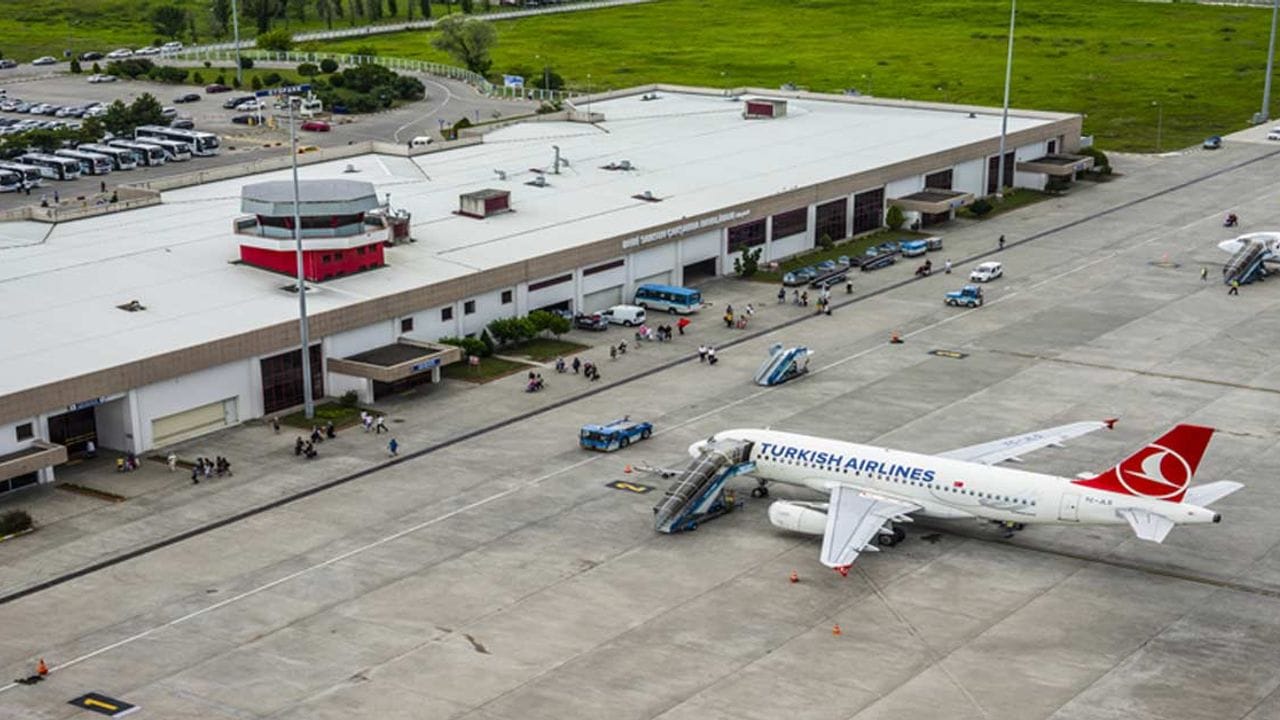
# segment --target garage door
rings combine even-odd
[[[238,421],[237,402],[235,397],[195,408],[179,413],[152,420],[152,446],[157,448],[207,433],[233,424]]]
[[[597,312],[622,303],[622,286],[617,286],[588,294],[583,295],[583,301],[581,310],[584,312]]]
[[[671,281],[670,276],[670,271],[664,271],[664,272],[637,279],[635,285],[637,287],[647,284],[669,285]]]

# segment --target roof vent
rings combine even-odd
[[[743,115],[744,119],[773,119],[785,116],[787,109],[787,101],[779,99],[757,99],[748,99],[744,105]]]
[[[504,171],[495,169],[494,171],[499,181],[507,181],[507,173]]]
[[[531,180],[524,184],[535,187],[548,187],[549,185],[544,175],[538,174]]]
[[[620,160],[622,161],[611,162],[607,165],[601,167],[601,169],[612,171],[630,171],[635,169],[629,160]]]
[[[355,173],[359,172],[353,164],[348,163],[343,171],[345,173]]]
[[[120,309],[129,312],[135,312],[142,311],[146,309],[139,301],[135,299],[121,305],[116,306]]]
[[[660,96],[655,92],[643,94],[640,101],[651,101],[660,99]]]
[[[484,218],[511,211],[510,204],[510,192],[506,190],[494,189],[485,189],[460,195],[459,215],[477,218]]]
[[[648,202],[661,202],[662,198],[656,197],[650,190],[646,190],[641,193],[631,196],[636,199]]]

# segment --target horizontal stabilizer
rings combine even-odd
[[[1117,510],[1118,515],[1128,521],[1138,538],[1145,540],[1161,543],[1174,526],[1174,522],[1167,517],[1148,511],[1130,508]]]
[[[1214,502],[1243,488],[1243,484],[1231,481],[1217,481],[1189,488],[1186,493],[1183,501],[1190,504],[1201,507],[1206,507]]]

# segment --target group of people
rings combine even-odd
[[[219,477],[232,475],[230,462],[224,456],[217,456],[213,461],[203,457],[197,458],[196,463],[192,466],[191,479],[193,484],[199,484],[201,478],[212,478],[215,474]]]
[[[313,444],[320,444],[325,438],[332,439],[336,438],[336,429],[333,422],[329,420],[322,430],[319,426],[313,426],[310,436],[310,439]]]
[[[723,317],[726,327],[731,328],[746,329],[749,318],[754,315],[754,308],[752,304],[748,303],[742,313],[735,318],[735,314],[732,305],[727,305],[725,313]],[[780,290],[780,296],[785,299],[785,290]]]
[[[127,472],[135,470],[140,466],[140,460],[133,452],[129,452],[123,457],[116,458],[116,472]]]
[[[306,441],[300,436],[296,438],[294,450],[295,456],[304,456],[308,459],[314,459],[319,454],[315,448],[316,440]]]
[[[699,346],[698,351],[700,362],[705,362],[713,365],[718,362],[716,347],[703,344]]]
[[[582,361],[579,357],[574,357],[571,364],[566,365],[565,360],[561,357],[557,359],[555,366],[557,371],[561,373],[566,372],[566,368],[571,368],[574,375],[581,374],[588,380],[594,381],[599,379],[598,367],[590,361]],[[621,345],[625,353],[625,341]],[[615,352],[618,348],[611,348]]]
[[[545,384],[541,374],[533,371],[529,371],[526,386],[526,392],[534,392],[542,390],[545,388]]]
[[[616,360],[618,355],[624,355],[627,350],[627,344],[625,340],[620,342],[617,346],[610,345],[610,354],[611,360]]]
[[[379,415],[375,416],[365,411],[361,410],[361,424],[364,431],[368,432],[372,431],[376,434],[380,434],[385,431],[390,432],[385,424],[385,415]]]

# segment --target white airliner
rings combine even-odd
[[[910,522],[912,515],[948,519],[977,518],[1008,524],[1012,529],[1030,523],[1129,525],[1140,539],[1161,543],[1175,525],[1218,523],[1221,516],[1205,506],[1244,487],[1239,482],[1223,481],[1188,487],[1214,430],[1197,425],[1179,425],[1102,474],[1084,474],[1072,479],[996,466],[998,462],[1020,461],[1020,455],[1114,425],[1111,421],[1080,422],[931,455],[882,448],[764,429],[725,430],[689,449],[696,456],[708,442],[751,442],[748,458],[759,485],[752,494],[767,496],[766,483],[775,482],[805,487],[829,495],[829,502],[775,501],[769,508],[769,520],[776,526],[795,532],[824,535],[820,562],[845,574],[859,553],[893,545],[906,536],[894,522]]]

